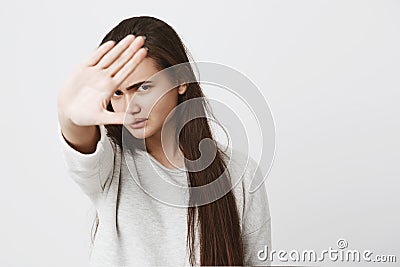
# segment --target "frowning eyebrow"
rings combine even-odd
[[[137,88],[143,84],[152,84],[152,81],[148,80],[149,81],[142,81],[131,85],[126,88],[127,91],[131,89]]]

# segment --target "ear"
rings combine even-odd
[[[187,84],[183,84],[179,86],[178,91],[179,94],[184,94],[186,92],[187,88]]]

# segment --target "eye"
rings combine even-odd
[[[114,92],[114,96],[118,96],[122,94],[122,91],[118,90]]]
[[[149,89],[150,88],[152,87],[148,85],[142,85],[138,87],[138,91],[145,91]],[[143,88],[143,90],[140,90],[140,88]]]

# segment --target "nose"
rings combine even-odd
[[[125,94],[126,98],[125,96],[126,105],[125,103],[126,111],[126,113],[131,114],[135,114],[141,111],[140,107],[137,102],[139,102],[135,99],[138,97],[134,97],[134,93],[130,93],[132,94]]]

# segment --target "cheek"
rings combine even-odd
[[[123,112],[124,107],[123,106],[121,103],[121,101],[111,100],[111,104],[113,108],[114,111],[117,112]]]
[[[158,101],[154,107],[151,112],[151,115],[158,118],[163,122],[167,116],[171,116],[169,114],[172,112],[177,105],[178,101],[177,97],[178,97],[176,92],[172,91],[165,95]]]

